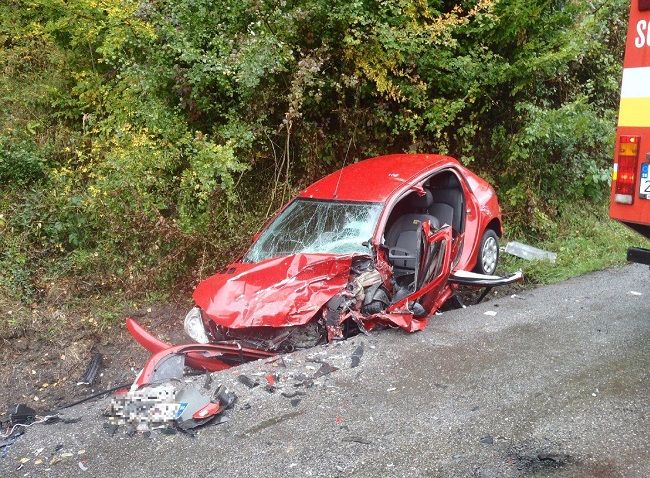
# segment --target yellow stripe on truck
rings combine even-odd
[[[621,98],[620,104],[618,124],[619,127],[627,126],[628,127],[650,127],[650,98],[640,98]]]
[[[623,72],[618,126],[635,127],[650,127],[650,67],[635,67],[633,68],[625,68]]]

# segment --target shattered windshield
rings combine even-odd
[[[331,253],[335,254],[360,253],[367,253],[369,249],[361,243],[370,239],[382,208],[382,203],[341,202],[304,199],[296,199],[281,213],[261,235],[244,257],[245,262],[257,262],[274,257],[286,256],[301,253]]]

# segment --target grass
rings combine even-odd
[[[514,237],[505,237],[502,241],[503,246],[510,240],[517,240],[545,250],[557,253],[556,263],[545,261],[528,261],[505,253],[501,253],[500,268],[502,273],[522,269],[527,283],[538,284],[549,284],[563,281],[572,277],[626,263],[626,252],[628,247],[635,246],[650,248],[650,241],[619,223],[608,218],[606,206],[597,207],[580,204],[564,211],[557,225],[557,232],[552,238],[536,242]]]

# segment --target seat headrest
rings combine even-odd
[[[433,198],[432,194],[429,190],[425,190],[425,196],[420,196],[417,192],[412,193],[409,199],[409,205],[414,208],[418,208],[425,209],[429,207],[433,202]]]
[[[451,173],[446,174],[441,174],[432,178],[428,180],[427,186],[433,190],[456,188],[460,186],[457,178]]]

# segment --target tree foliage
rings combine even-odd
[[[544,235],[552,231],[559,204],[585,198],[600,202],[608,180],[628,3],[623,0],[327,0],[5,0],[0,6],[0,218],[3,280],[31,295],[50,274],[82,276],[89,288],[155,286],[213,268],[246,246],[246,237],[295,190],[348,162],[390,152],[438,152],[452,154],[494,183],[506,207],[509,226],[522,233]]]

